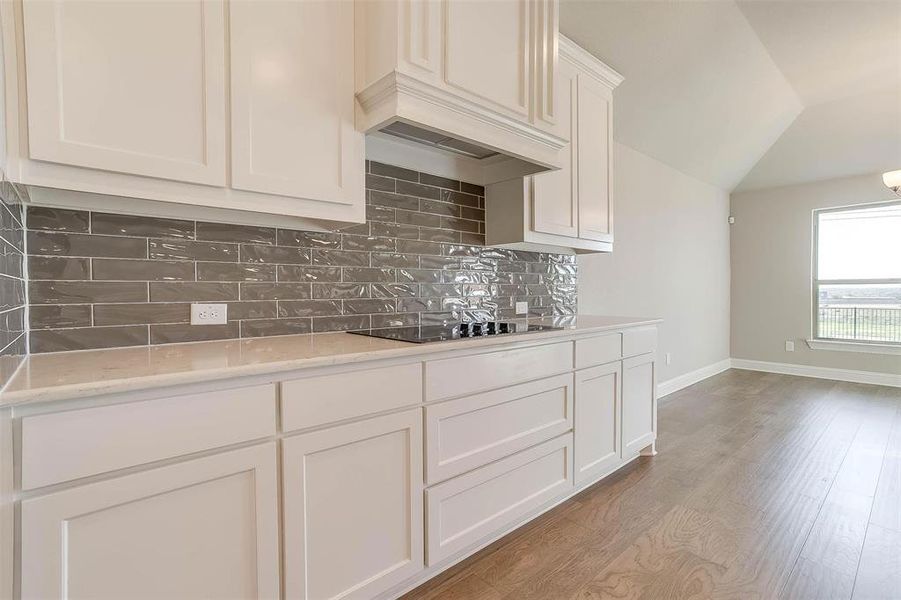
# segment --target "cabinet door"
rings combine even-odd
[[[344,597],[372,597],[411,576],[423,568],[422,453],[422,410],[416,409],[288,438],[283,441],[285,586],[287,597],[315,600]]]
[[[556,109],[556,118],[566,126],[566,132],[572,142],[561,153],[561,169],[532,176],[532,229],[537,232],[572,237],[577,237],[579,233],[579,200],[577,182],[577,172],[574,167],[575,149],[578,143],[575,119],[578,75],[575,67],[566,61],[561,61],[559,67],[559,77],[557,82],[558,98]]]
[[[445,0],[444,28],[445,60],[445,81],[450,86],[475,97],[507,112],[521,115],[524,121],[530,117],[532,86],[530,55],[532,51],[532,32],[530,4],[528,0],[496,0],[489,2],[474,2],[466,0]]]
[[[232,187],[239,189],[344,204],[362,203],[364,168],[363,136],[354,129],[354,3],[319,0],[301,2],[236,0],[230,3],[232,134]]]
[[[621,405],[620,401],[622,373],[620,361],[576,372],[575,411],[575,447],[574,452],[576,485],[599,478],[619,463]]]
[[[624,457],[634,454],[655,441],[657,428],[656,424],[657,418],[655,354],[645,354],[622,361],[622,370],[623,388],[622,397],[623,415],[622,419],[623,453]]]
[[[32,159],[117,172],[212,185],[224,185],[226,176],[225,93],[225,37],[224,8],[221,1],[100,1],[26,0],[23,5],[29,154]]]
[[[612,135],[612,93],[610,89],[588,75],[579,74],[577,100],[578,106],[577,119],[577,168],[579,203],[579,238],[609,242],[613,242],[613,223],[611,191]]]
[[[268,443],[70,489],[21,502],[22,543],[22,598],[89,598],[117,600],[124,598],[278,598],[279,592],[277,464],[274,443]]]

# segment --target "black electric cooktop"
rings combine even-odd
[[[563,329],[555,326],[507,322],[477,322],[472,323],[462,323],[445,326],[422,326],[372,329],[347,332],[353,334],[390,339],[414,343],[421,343],[445,341],[470,338],[518,334]]]

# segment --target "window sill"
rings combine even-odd
[[[877,354],[896,355],[901,355],[901,345],[846,341],[821,340],[807,339],[807,345],[814,350],[822,350],[852,352]]]

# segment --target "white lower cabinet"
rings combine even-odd
[[[422,411],[416,409],[286,438],[283,442],[283,496],[285,588],[287,598],[322,600],[336,598],[370,598],[400,583],[423,569],[422,460]]]
[[[573,487],[572,434],[568,433],[430,488],[426,492],[428,543],[427,562],[432,565],[507,527]]]
[[[622,453],[625,458],[638,452],[655,441],[657,432],[656,423],[657,402],[656,397],[656,362],[654,352],[629,358],[622,361],[622,377],[623,381],[622,402],[623,409],[622,424]]]
[[[271,442],[69,489],[21,502],[21,598],[85,598],[120,600],[124,598],[279,598],[277,462],[275,444]]]
[[[427,406],[425,410],[426,436],[426,479],[428,484],[437,483],[571,430],[573,419],[572,401],[573,395],[573,376],[566,374]]]
[[[576,485],[596,479],[620,463],[620,444],[621,432],[620,428],[622,373],[620,361],[576,372],[575,409],[575,429],[574,468]]]

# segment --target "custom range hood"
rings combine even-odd
[[[476,183],[489,183],[560,168],[569,133],[558,121],[555,90],[557,59],[557,3],[552,0],[509,0],[487,3],[452,1],[356,2],[356,128],[367,133],[367,158],[426,171],[453,173]]]

